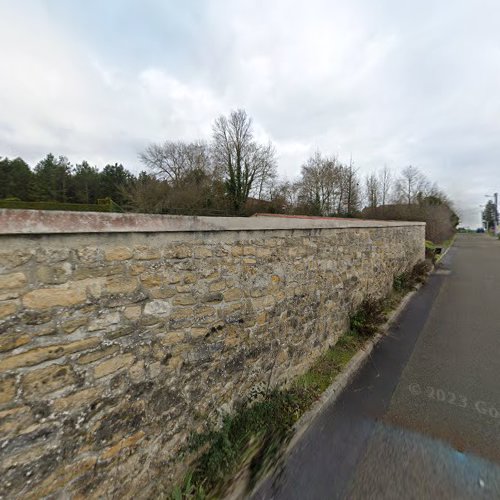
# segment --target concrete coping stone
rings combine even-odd
[[[86,233],[151,233],[174,232],[207,232],[228,231],[293,230],[363,228],[374,228],[420,226],[425,226],[425,222],[386,221],[324,217],[292,216],[268,214],[257,214],[251,217],[219,217],[164,215],[131,213],[114,213],[4,209],[0,209],[0,235],[28,234],[63,234]]]

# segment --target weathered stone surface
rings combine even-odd
[[[116,247],[105,250],[104,255],[105,259],[109,261],[119,261],[128,260],[132,258],[133,252],[130,248],[125,246]]]
[[[243,291],[239,288],[232,288],[230,289],[225,291],[223,295],[225,301],[228,302],[232,302],[238,300],[240,300],[244,295]]]
[[[214,420],[221,408],[229,408],[254,387],[269,382],[279,384],[304,370],[347,327],[349,310],[366,295],[381,296],[391,288],[393,278],[423,257],[424,226],[383,227],[302,229],[273,231],[220,231],[143,234],[46,235],[40,239],[27,236],[9,237],[9,253],[0,252],[0,283],[9,288],[0,289],[0,432],[8,436],[9,445],[2,449],[1,477],[10,484],[5,498],[28,497],[27,480],[32,497],[111,498],[148,494],[143,490],[155,482],[157,470],[167,482],[173,478],[171,465],[189,433],[203,420]]]
[[[64,397],[56,398],[53,402],[53,409],[57,412],[62,412],[79,410],[80,408],[85,407],[96,400],[102,393],[102,388],[94,387],[84,389]]]
[[[0,290],[13,289],[24,287],[27,283],[27,279],[24,273],[20,272],[15,272],[17,273],[13,273],[5,275],[0,275]]]
[[[4,301],[0,302],[0,319],[13,314],[17,311],[19,302],[17,301],[12,300],[10,301]]]
[[[227,288],[226,283],[224,280],[218,280],[220,281],[216,281],[210,284],[209,291],[212,292],[220,292],[226,289]]]
[[[25,352],[0,359],[0,372],[24,366],[33,366],[40,363],[58,358],[71,353],[93,348],[100,344],[100,339],[95,337],[88,338],[65,344],[59,344],[43,347],[36,348]]]
[[[53,365],[48,367],[32,371],[23,376],[21,385],[25,398],[38,398],[42,395],[49,393],[75,383],[77,379],[71,365]]]
[[[105,314],[101,314],[100,316],[89,323],[88,328],[87,326],[88,331],[92,331],[103,330],[110,327],[114,325],[119,325],[121,318],[119,312],[115,311],[110,313]]]
[[[196,302],[194,298],[191,294],[183,293],[181,293],[174,297],[173,302],[172,300],[173,305],[192,305]]]
[[[15,332],[8,333],[0,334],[0,352],[3,352],[11,350],[26,344],[31,340],[31,335],[23,334]]]
[[[81,355],[77,360],[78,364],[87,364],[111,355],[115,353],[120,350],[119,345],[113,345],[85,354]]]
[[[39,281],[44,284],[59,284],[67,282],[67,281],[70,276],[72,271],[71,265],[69,262],[65,262],[60,264],[45,265],[41,266],[37,269],[36,276]]]
[[[166,301],[160,300],[154,300],[147,303],[144,308],[144,315],[164,316],[169,314],[172,308],[171,303]]]
[[[124,313],[125,318],[129,320],[136,320],[140,318],[141,314],[141,306],[135,305],[133,306],[129,306],[125,308]]]
[[[122,276],[114,277],[115,276],[107,278],[106,283],[106,288],[108,293],[115,294],[119,294],[132,293],[137,289],[138,285],[138,280],[133,277],[124,277]]]
[[[145,432],[141,430],[133,435],[123,439],[115,445],[107,449],[101,454],[100,458],[103,460],[107,460],[119,454],[123,450],[136,445],[145,436]]]
[[[153,248],[145,245],[143,246],[139,246],[135,247],[134,255],[135,259],[140,260],[153,260],[161,258],[161,251],[157,248]]]
[[[63,332],[68,334],[72,333],[79,328],[84,326],[88,323],[89,319],[88,317],[83,317],[79,318],[76,318],[72,319],[62,322],[61,327],[61,328]]]
[[[134,361],[134,356],[130,353],[126,353],[128,354],[118,355],[95,366],[94,375],[96,378],[100,378],[115,372],[123,368],[131,366]]]
[[[213,253],[211,249],[206,247],[198,247],[194,249],[194,257],[197,258],[208,258],[213,256]]]
[[[78,288],[69,289],[61,288],[46,288],[42,289],[34,290],[24,295],[22,300],[24,307],[32,309],[45,309],[58,306],[72,306],[84,302],[86,299],[86,294],[84,289]]]
[[[28,250],[20,249],[16,249],[8,252],[2,251],[0,253],[0,271],[9,270],[13,269],[27,263],[31,259],[33,252]]]
[[[16,392],[16,381],[14,375],[9,377],[0,378],[0,404],[8,403],[14,399]]]
[[[191,257],[193,251],[191,247],[186,245],[179,245],[171,247],[164,249],[164,254],[165,258],[170,259],[185,259]]]

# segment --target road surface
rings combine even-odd
[[[438,498],[443,499],[500,498],[500,242],[486,235],[459,234],[453,247],[424,287],[416,294],[389,333],[376,347],[371,357],[337,401],[322,412],[302,437],[276,475],[266,481],[253,497],[259,499],[405,499]]]

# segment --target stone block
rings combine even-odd
[[[275,302],[275,297],[272,295],[269,295],[261,297],[252,299],[252,303],[256,311],[274,306]]]
[[[36,272],[36,276],[39,281],[44,284],[61,284],[67,282],[70,276],[71,276],[72,268],[71,264],[69,262],[65,262],[60,264],[45,265],[38,267]]]
[[[77,266],[72,275],[74,280],[86,280],[94,278],[105,278],[109,276],[122,275],[127,271],[123,263],[116,264],[112,264],[102,265],[100,262],[98,265],[94,264],[90,266]]]
[[[35,370],[24,375],[21,384],[23,395],[27,398],[32,399],[36,399],[40,396],[60,389],[73,384],[78,380],[71,366],[67,365],[53,365],[45,368]]]
[[[226,283],[224,280],[219,280],[210,284],[209,289],[210,292],[220,292],[226,289],[227,288]]]
[[[95,378],[100,378],[106,376],[119,370],[124,368],[129,367],[133,364],[135,358],[133,354],[129,353],[126,354],[118,355],[95,366],[94,370],[94,374]]]
[[[99,261],[101,253],[97,247],[90,246],[79,248],[76,251],[77,258],[82,262],[87,263],[93,263]]]
[[[15,397],[16,393],[16,380],[14,376],[9,377],[5,377],[0,379],[0,404],[10,403]]]
[[[194,250],[194,257],[199,259],[208,258],[209,258],[213,256],[213,254],[212,250],[208,247],[203,246],[201,247],[196,247]]]
[[[220,292],[216,292],[212,293],[209,293],[202,296],[200,300],[203,303],[217,303],[221,302],[224,298],[223,294]]]
[[[147,246],[136,246],[134,249],[134,255],[135,259],[140,260],[155,260],[161,258],[161,254],[160,249]]]
[[[107,261],[122,261],[131,259],[133,255],[133,251],[129,248],[124,246],[118,246],[120,247],[115,247],[104,250],[104,256]]]
[[[121,346],[115,345],[110,345],[112,346],[105,347],[95,351],[84,354],[79,357],[77,361],[78,364],[86,364],[91,363],[95,361],[109,356],[119,351]]]
[[[172,300],[173,305],[181,305],[185,306],[188,305],[192,305],[196,302],[194,298],[191,294],[179,294],[173,298],[173,302]]]
[[[15,272],[17,273],[12,273],[4,275],[0,275],[0,290],[7,290],[21,288],[27,285],[27,279],[25,274],[21,272]]]
[[[236,245],[231,248],[231,255],[234,257],[239,257],[243,255],[244,250],[242,246]]]
[[[16,348],[26,344],[31,341],[31,336],[27,334],[19,333],[14,331],[12,332],[0,334],[0,352],[5,352]]]
[[[144,382],[146,376],[145,373],[145,367],[144,360],[142,360],[135,362],[129,369],[129,375],[132,382],[137,383]]]
[[[144,314],[146,315],[161,316],[165,316],[171,313],[172,307],[170,302],[162,300],[153,300],[145,304],[144,309]]]
[[[217,317],[217,312],[214,307],[206,306],[202,306],[195,309],[194,314],[194,320],[197,325],[204,325],[213,322]]]
[[[84,389],[64,397],[56,398],[53,402],[52,407],[55,412],[75,411],[86,407],[97,399],[101,393],[102,389],[94,387]]]
[[[82,317],[78,318],[73,318],[62,322],[60,326],[61,330],[66,334],[70,334],[77,330],[77,329],[86,325],[88,321],[88,317]]]
[[[170,315],[169,318],[169,322],[170,328],[175,329],[190,326],[194,321],[193,316],[194,318],[194,309],[191,307],[183,307],[175,309]]]
[[[179,343],[183,341],[185,337],[185,331],[183,330],[171,330],[166,333],[161,337],[160,341],[162,345],[167,346],[174,345]]]
[[[160,286],[165,283],[165,278],[159,274],[155,273],[148,273],[140,276],[140,278],[142,285],[148,288],[151,288]]]
[[[243,255],[246,256],[252,256],[256,255],[256,247],[252,246],[244,246],[243,249]]]
[[[10,356],[0,360],[0,372],[25,366],[33,366],[43,362],[60,358],[68,354],[81,351],[95,347],[101,343],[101,339],[96,337],[84,339],[65,344],[59,344],[35,348],[19,354]]]
[[[145,432],[141,430],[133,435],[123,439],[113,446],[108,448],[101,454],[100,459],[103,460],[108,460],[114,457],[119,454],[122,450],[127,449],[138,444],[142,439],[145,435]]]
[[[132,305],[134,306],[127,306],[124,310],[124,315],[126,319],[133,321],[138,319],[141,315],[141,306],[137,305]]]
[[[19,306],[19,301],[15,300],[6,300],[1,302],[0,303],[0,319],[5,317],[10,316],[16,312]]]
[[[107,329],[111,327],[120,323],[121,318],[120,313],[115,311],[115,312],[108,313],[102,314],[98,317],[90,322],[87,328],[89,332]]]
[[[266,258],[271,257],[273,252],[272,251],[271,249],[264,247],[258,247],[256,251],[256,256],[259,258]]]
[[[15,268],[27,263],[31,259],[33,252],[29,250],[23,250],[19,249],[6,252],[0,252],[0,270],[7,270]]]
[[[230,289],[225,291],[223,295],[225,303],[226,302],[232,302],[238,300],[240,300],[244,295],[244,291],[239,288],[232,288]]]
[[[178,246],[168,247],[164,250],[164,257],[167,259],[184,259],[192,257],[192,250],[190,246],[186,245],[176,245]]]
[[[76,305],[86,301],[86,294],[84,289],[77,287],[79,288],[44,288],[31,291],[23,296],[22,301],[24,307],[37,310],[50,308],[59,306],[64,307]]]
[[[138,287],[138,282],[137,278],[133,277],[119,276],[114,276],[106,278],[106,289],[108,293],[113,294],[126,294],[134,292]]]

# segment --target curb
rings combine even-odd
[[[248,496],[248,498],[253,498],[255,494],[269,477],[274,474],[279,467],[279,463],[286,460],[295,446],[314,420],[329,406],[334,404],[348,384],[365,363],[368,359],[377,343],[386,335],[389,329],[395,322],[413,296],[415,295],[422,285],[420,283],[415,286],[415,289],[406,294],[396,308],[390,312],[387,320],[380,328],[379,332],[372,338],[367,341],[345,366],[343,371],[337,376],[332,384],[324,391],[320,397],[306,413],[296,422],[292,431],[293,435],[284,452],[278,464],[271,468],[257,483]],[[429,274],[433,273],[433,268]]]
[[[372,338],[367,341],[345,366],[341,373],[336,377],[334,381],[323,393],[318,400],[296,423],[294,427],[294,434],[285,452],[285,455],[289,453],[307,429],[313,420],[329,405],[333,404],[338,398],[343,390],[368,359],[376,344],[383,338],[405,308],[408,303],[420,288],[422,284],[417,284],[414,290],[406,294],[396,308],[390,312],[387,321],[380,327],[379,332]]]
[[[456,238],[456,234],[452,239],[451,243],[450,244],[446,249],[444,253],[440,254],[437,260],[436,261],[435,266],[441,262],[441,261],[446,255],[453,246],[455,242]]]

